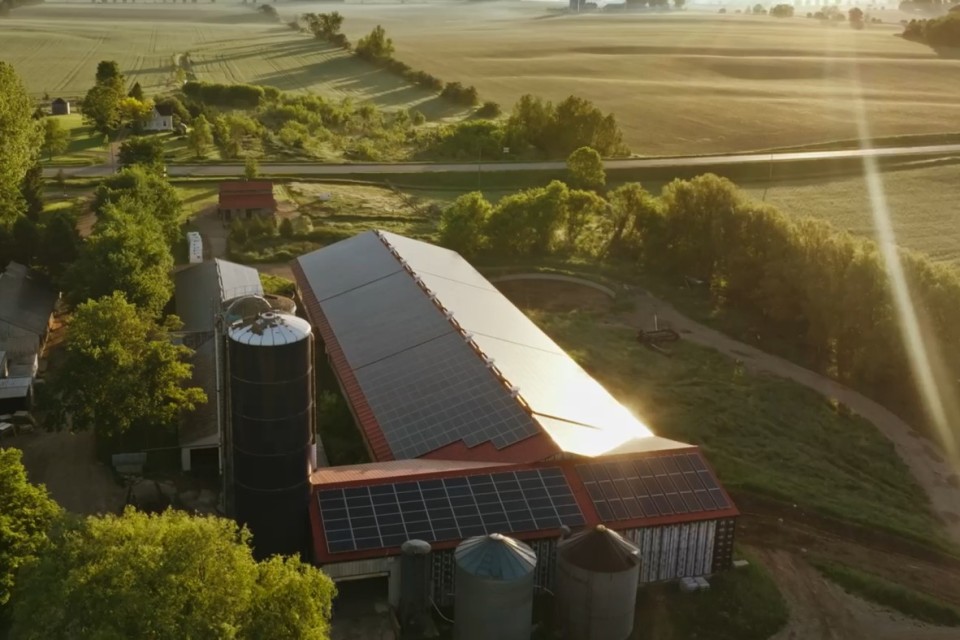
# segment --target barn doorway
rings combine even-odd
[[[393,615],[388,602],[388,573],[341,580],[336,581],[337,593],[333,606],[331,640],[344,640],[358,638],[371,638],[392,637],[382,635],[394,629]]]

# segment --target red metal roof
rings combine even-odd
[[[271,181],[243,180],[234,180],[220,183],[219,190],[221,194],[230,193],[244,193],[259,192],[272,194],[273,183]]]
[[[325,485],[326,488],[348,484],[357,484],[394,478],[403,478],[413,475],[423,476],[425,474],[448,474],[452,472],[476,469],[488,469],[501,464],[496,462],[484,462],[453,460],[432,460],[420,458],[387,461],[369,464],[345,465],[319,468],[311,474],[310,479],[312,485]]]
[[[366,398],[352,369],[348,363],[341,347],[304,273],[299,261],[292,261],[292,269],[308,317],[321,336],[331,365],[340,383],[344,395],[364,436],[372,458],[379,461],[394,460],[393,455],[381,428]]]
[[[602,521],[575,467],[589,459],[575,458],[569,459],[510,465],[496,464],[474,466],[463,468],[410,473],[402,476],[403,481],[458,477],[497,472],[560,466],[585,518],[584,528],[593,527],[598,524],[604,524],[615,530],[624,530],[689,522],[739,517],[738,510],[721,484],[717,483],[731,508],[647,518],[637,518],[612,521]],[[321,514],[316,497],[317,492],[321,490],[389,483],[392,476],[378,476],[379,462],[367,465],[354,465],[352,470],[341,478],[334,476],[314,475],[319,482],[313,482],[310,511],[314,559],[319,564],[345,562],[370,558],[399,555],[399,547],[347,552],[332,554],[328,552]],[[691,444],[677,448],[637,454],[625,454],[617,456],[604,456],[603,460],[648,458],[675,454],[679,452],[699,452],[699,448]],[[560,534],[560,528],[519,533],[505,532],[521,540],[549,538]],[[450,540],[431,543],[432,547],[438,550],[454,548],[461,540]],[[715,472],[701,453],[701,458],[715,479]]]
[[[561,453],[560,449],[546,433],[540,433],[498,450],[492,443],[488,441],[474,447],[469,447],[461,440],[450,444],[425,454],[422,458],[442,460],[491,461],[491,462],[520,463],[544,460]]]
[[[219,199],[219,204],[220,208],[229,209],[268,209],[272,210],[276,208],[276,200],[272,194],[249,193],[227,194],[221,193]]]

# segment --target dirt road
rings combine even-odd
[[[789,551],[752,548],[751,552],[773,574],[790,610],[790,622],[770,640],[852,640],[859,639],[882,640],[954,640],[958,634],[957,629],[932,626],[902,616],[847,594],[843,589],[826,580],[799,555]]]

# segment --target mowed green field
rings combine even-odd
[[[960,164],[955,162],[938,166],[926,166],[919,164],[912,168],[883,172],[881,176],[886,202],[898,245],[926,253],[934,260],[960,264]],[[746,191],[759,201],[766,191],[766,201],[789,215],[819,217],[827,220],[839,228],[875,239],[875,222],[865,179],[861,176],[839,178],[807,180],[775,184],[768,189],[763,185],[745,185]]]
[[[898,24],[873,25],[859,32],[844,24],[828,26],[807,18],[780,19],[687,11],[661,15],[625,14],[567,15],[550,14],[542,3],[482,3],[392,6],[347,4],[338,8],[346,17],[344,31],[353,41],[380,23],[393,39],[398,59],[445,79],[476,85],[482,98],[495,100],[508,107],[523,93],[534,93],[556,101],[572,94],[584,96],[617,115],[635,154],[686,154],[748,150],[856,138],[857,106],[862,99],[873,136],[958,131],[957,106],[960,102],[960,60],[939,59],[929,48],[894,37],[902,29]],[[901,15],[891,10],[877,14],[897,24]],[[324,11],[324,4],[306,4],[307,10]]]
[[[242,4],[142,4],[98,5],[79,3],[58,3],[19,8],[0,24],[0,59],[11,63],[21,75],[32,95],[80,97],[92,86],[98,61],[116,59],[129,82],[139,81],[149,95],[174,89],[172,78],[176,56],[189,52],[197,79],[211,82],[264,84],[288,91],[312,92],[337,99],[347,97],[359,101],[371,100],[385,107],[419,107],[429,116],[442,115],[442,106],[433,94],[413,87],[401,79],[267,18]],[[291,8],[291,17],[300,8]]]

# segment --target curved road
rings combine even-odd
[[[960,153],[960,144],[822,151],[740,154],[704,156],[614,159],[604,161],[606,169],[635,169],[678,168],[794,162],[811,162],[841,159],[871,158],[886,159],[947,156]],[[480,172],[521,172],[565,169],[566,163],[562,161],[544,162],[415,163],[371,163],[349,164],[299,163],[265,163],[260,166],[260,173],[267,175],[335,176],[353,174],[467,173]],[[240,164],[177,164],[168,166],[168,175],[177,177],[228,176],[244,175],[244,166]],[[109,175],[114,171],[110,165],[79,167],[50,167],[44,169],[44,176],[52,178],[62,169],[65,175],[75,177],[95,177]]]

